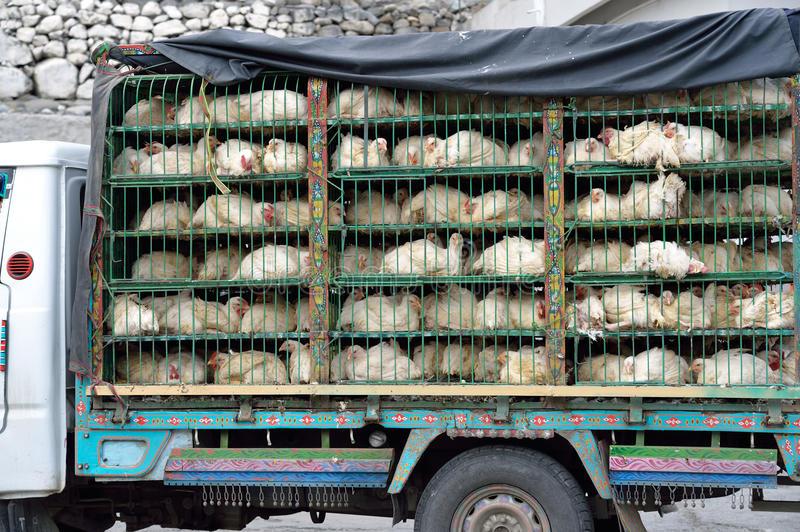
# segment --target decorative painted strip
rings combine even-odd
[[[335,460],[391,460],[393,455],[393,449],[353,448],[338,448],[320,449],[298,448],[268,448],[264,449],[236,448],[182,448],[173,450],[171,457],[184,460],[233,459],[237,460],[250,459],[259,459],[266,460],[275,459],[320,460],[324,459]]]
[[[791,478],[796,482],[800,482],[800,435],[794,434],[775,434],[776,443],[782,457],[785,469]]]
[[[777,463],[745,460],[718,460],[683,458],[638,458],[618,457],[611,456],[610,461],[610,470],[615,471],[646,471],[679,472],[714,473],[753,475],[763,475],[774,474],[778,471]]]
[[[165,471],[258,471],[311,473],[315,472],[324,473],[346,472],[353,473],[386,473],[392,465],[391,460],[332,460],[328,459],[320,460],[233,460],[229,459],[213,460],[183,460],[176,458],[171,458],[167,463]]]
[[[168,485],[172,480],[186,484],[220,484],[229,483],[247,485],[318,486],[363,487],[382,487],[386,485],[387,477],[385,473],[378,474],[372,473],[340,473],[318,472],[311,473],[273,472],[166,472],[163,479]]]
[[[777,452],[773,449],[722,448],[694,447],[634,446],[611,445],[610,457],[666,458],[681,458],[704,459],[731,460],[746,461],[744,460],[776,462]]]
[[[387,408],[380,411],[379,423],[385,427],[409,429],[422,428],[516,430],[540,429],[545,430],[641,430],[709,432],[714,431],[746,433],[800,434],[800,414],[785,414],[783,426],[766,425],[767,413],[738,412],[734,413],[711,413],[676,411],[645,411],[643,423],[630,425],[626,421],[628,413],[624,410],[546,410],[512,411],[507,422],[495,422],[493,410],[448,409],[444,410],[421,409],[401,410]],[[314,429],[345,429],[365,427],[364,412],[314,411],[256,411],[253,423],[241,423],[236,420],[236,410],[183,411],[179,410],[148,410],[130,410],[126,424],[112,424],[113,410],[95,410],[86,422],[89,428],[129,431],[160,429],[218,429],[225,428],[251,430],[271,428]],[[88,406],[79,400],[75,410],[79,415],[86,412]]]
[[[565,430],[558,433],[569,441],[579,456],[584,466],[599,494],[603,499],[612,499],[612,493],[610,489],[609,473],[605,458],[607,455],[607,447],[604,448],[602,452],[592,431],[586,430]]]
[[[792,180],[792,198],[800,198],[800,75],[796,75],[791,78],[791,98],[792,154],[791,174]],[[800,202],[795,200],[792,213],[793,241],[793,281],[795,287],[800,286],[800,215]],[[800,313],[795,313],[794,339],[795,351],[800,351]],[[794,290],[794,308],[800,308],[800,290]],[[796,372],[800,368],[795,368]]]
[[[563,107],[559,99],[551,99],[544,104],[543,132],[546,157],[544,167],[543,191],[545,200],[544,218],[545,230],[545,300],[548,328],[546,338],[546,348],[549,380],[547,384],[565,384],[565,352],[564,307],[563,303],[565,290],[563,241],[564,235],[564,198]]]
[[[754,487],[773,488],[777,487],[777,475],[749,475],[660,472],[643,472],[611,471],[610,478],[612,485],[643,485],[647,486],[658,485],[693,486],[747,487]]]
[[[311,271],[309,276],[310,320],[311,327],[309,343],[312,356],[320,366],[324,366],[323,361],[328,360],[329,343],[327,334],[329,306],[328,298],[330,269],[329,264],[328,241],[327,124],[327,82],[322,78],[312,77],[308,81],[308,137],[307,142],[309,155],[308,166],[308,189],[311,217],[311,223],[309,227],[309,241],[311,260]],[[326,373],[322,378],[323,383],[329,379]]]
[[[445,429],[414,429],[410,433],[405,445],[389,488],[388,493],[393,494],[400,493],[420,457],[434,439],[443,433]]]

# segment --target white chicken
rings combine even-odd
[[[544,296],[520,292],[508,300],[508,321],[510,329],[524,330],[541,329],[545,327],[547,323],[546,317],[547,317]]]
[[[183,299],[168,308],[166,313],[158,315],[159,327],[172,334],[188,335],[209,332],[233,333],[239,332],[242,317],[250,308],[249,302],[240,297],[236,296],[229,299],[226,304],[215,302],[206,302],[199,298],[191,298]]]
[[[689,382],[689,367],[685,360],[673,351],[662,347],[655,347],[648,350],[641,352],[634,356],[627,357],[623,362],[621,380],[625,382],[643,383],[648,382],[669,385],[685,384]]]
[[[168,230],[183,230],[190,227],[192,218],[192,211],[185,202],[172,200],[154,202],[145,212],[142,216],[136,230],[143,231]]]
[[[696,290],[699,294],[692,291],[681,292],[676,298],[670,290],[663,291],[661,295],[662,305],[660,310],[663,316],[662,326],[667,329],[674,330],[687,330],[709,328],[712,324],[712,311],[706,307],[706,301],[703,297],[701,287],[697,286]]]
[[[692,258],[701,261],[707,268],[709,272],[713,272],[720,273],[740,270],[740,262],[739,247],[735,242],[729,241],[722,242],[718,241],[712,244],[704,244],[701,242],[695,242],[691,244],[690,252]]]
[[[631,246],[625,242],[613,240],[603,241],[595,241],[590,244],[579,240],[568,245],[565,251],[565,269],[568,273],[583,272],[623,272],[622,266],[630,259]]]
[[[441,167],[466,166],[501,166],[507,164],[507,148],[498,141],[483,136],[480,132],[473,130],[463,130],[449,137],[436,149],[436,166]]]
[[[248,195],[230,194],[210,195],[195,212],[192,218],[192,227],[200,228],[205,227],[211,228],[230,227],[260,227],[273,225],[276,216],[275,206],[269,203],[261,203],[253,201]]]
[[[599,355],[593,355],[582,362],[578,365],[577,378],[577,383],[613,383],[622,381],[622,374],[624,357],[618,355],[607,353]]]
[[[114,159],[112,163],[112,173],[116,176],[139,175],[142,165],[150,159],[150,153],[144,148],[140,149],[136,149],[132,147],[125,147]]]
[[[370,229],[366,226],[385,224],[401,224],[401,207],[407,196],[406,189],[400,189],[392,199],[388,198],[376,190],[363,190],[351,201],[345,212],[344,220],[349,225],[359,225],[362,231]]]
[[[195,271],[195,278],[198,280],[217,280],[230,279],[242,260],[238,248],[232,247],[211,250],[205,254],[204,261]]]
[[[191,125],[193,126],[205,124],[206,120],[203,104],[198,96],[187,98],[182,100],[175,113],[175,125]],[[210,107],[211,101],[207,100]]]
[[[115,336],[133,336],[158,334],[160,329],[155,312],[152,308],[143,302],[133,293],[119,295],[114,298],[112,304],[113,314],[113,318],[111,330]]]
[[[661,311],[661,302],[658,297],[652,294],[646,294],[644,286],[632,285],[620,285],[603,289],[602,304],[606,322],[606,330],[618,330],[660,328],[664,322],[664,317]]]
[[[778,132],[777,137],[774,133],[760,134],[755,134],[751,140],[743,142],[739,150],[738,160],[776,160],[787,162],[792,161],[792,155],[793,135],[791,127],[785,127]]]
[[[666,137],[662,130],[662,125],[654,121],[645,121],[620,131],[612,128],[605,128],[599,137],[607,147],[612,157],[622,164],[638,166],[649,165],[654,165],[657,170],[662,171],[667,167],[680,167],[680,161],[674,147],[674,143]]]
[[[190,260],[176,251],[157,251],[141,255],[133,264],[131,271],[131,279],[146,280],[179,279],[190,279]]]
[[[485,249],[472,264],[471,269],[472,273],[499,274],[513,274],[544,275],[545,244],[544,240],[536,240],[532,241],[524,237],[510,237],[506,236],[500,242]]]
[[[308,110],[308,101],[304,95],[290,90],[262,90],[243,95],[239,98],[238,121],[243,122],[255,121],[253,122],[279,120],[298,120],[306,117]]]
[[[290,227],[307,227],[312,224],[311,211],[311,207],[307,196],[294,199],[282,200],[274,202],[275,225],[279,227],[289,226]],[[337,226],[342,224],[343,220],[343,210],[341,205],[337,202],[330,201],[328,205],[328,224],[332,226]]]
[[[267,302],[253,304],[244,314],[241,319],[241,324],[239,332],[248,334],[253,333],[266,333],[289,332],[297,330],[297,311],[293,305],[279,297]]]
[[[364,88],[343,89],[328,103],[328,118],[350,119],[365,118],[380,118],[398,116],[402,116],[404,112],[403,105],[396,100],[392,92],[383,88],[369,87],[366,92],[366,100]]]
[[[682,198],[679,209],[679,217],[704,217],[704,203],[699,195],[687,190]]]
[[[753,184],[745,187],[740,193],[741,203],[740,216],[753,216],[780,217],[791,218],[793,210],[793,202],[792,198],[788,192],[779,187],[770,185]]]
[[[800,354],[791,348],[781,350],[779,349],[772,349],[768,351],[761,351],[755,355],[760,359],[766,361],[771,371],[778,375],[777,377],[784,385],[791,386],[798,384],[798,363],[800,360]]]
[[[220,144],[214,136],[201,138],[192,145],[175,144],[167,149],[158,143],[153,143],[144,149],[150,155],[146,160],[140,161],[139,173],[158,175],[169,174],[192,175],[201,175],[206,173],[206,164],[208,160],[215,152],[216,147]]]
[[[406,352],[392,340],[377,344],[367,350],[361,346],[355,345],[347,348],[343,351],[345,359],[344,364],[346,379],[353,381],[400,381],[421,379],[422,375],[421,371],[413,361],[407,357]]]
[[[571,204],[565,205],[564,211],[565,215],[565,219],[576,219],[580,221],[591,221],[595,222],[610,221],[616,221],[621,219],[622,203],[623,197],[614,194],[606,193],[602,188],[593,188],[589,194],[578,199],[576,204]]]
[[[461,250],[463,243],[463,236],[457,232],[450,236],[447,249],[439,247],[429,235],[425,238],[406,243],[388,252],[384,255],[380,270],[381,273],[396,274],[411,274],[435,276],[444,275],[458,275],[461,269]]]
[[[421,370],[423,377],[427,380],[435,378],[438,374],[438,370],[443,350],[445,346],[434,342],[417,345],[414,349],[412,359],[416,366]]]
[[[169,353],[164,357],[158,360],[157,373],[161,383],[170,384],[205,384],[208,378],[207,366],[203,358],[200,353],[176,351]]]
[[[455,285],[449,285],[445,289],[430,293],[424,296],[422,301],[424,329],[429,330],[447,329],[464,330],[472,329],[474,313],[478,305],[477,299],[469,289]]]
[[[511,329],[511,315],[510,300],[506,290],[503,286],[495,288],[491,291],[476,305],[473,320],[475,330]]]
[[[401,214],[401,222],[406,223],[467,223],[471,217],[471,213],[467,213],[466,206],[470,204],[471,198],[466,194],[455,188],[440,184],[433,184],[413,196],[403,207]]]
[[[239,139],[230,139],[217,147],[215,151],[215,159],[218,175],[238,177],[255,173],[261,173],[263,168],[262,166],[263,146]]]
[[[544,142],[543,134],[538,132],[529,139],[520,141],[510,147],[508,153],[508,165],[513,166],[526,166],[543,167],[545,159]]]
[[[390,166],[390,161],[387,155],[388,148],[386,139],[382,138],[373,139],[368,142],[365,155],[365,145],[363,137],[356,137],[349,134],[341,136],[339,144],[331,157],[331,169],[335,171],[341,168],[352,168],[379,167]]]
[[[274,138],[270,140],[263,150],[263,171],[268,174],[283,173],[296,173],[305,171],[308,163],[308,152],[305,146],[299,143],[287,142],[281,139]]]
[[[501,190],[493,190],[476,197],[464,204],[464,209],[470,223],[500,224],[506,224],[514,222],[530,222],[533,216],[532,205],[526,193],[514,188],[507,191]]]
[[[734,146],[713,130],[707,127],[697,126],[687,126],[679,123],[667,122],[664,126],[664,134],[674,142],[674,149],[681,163],[690,164],[719,161],[723,161],[735,158],[735,151]]]
[[[163,367],[163,362],[164,356],[158,353],[125,351],[125,353],[119,353],[115,355],[114,364],[115,384],[156,384],[163,383],[166,379],[166,375],[160,372]],[[162,368],[158,368],[161,363]]]
[[[463,342],[455,341],[448,343],[442,350],[439,362],[438,373],[441,377],[450,376],[454,376],[460,379],[470,380],[474,367],[474,356],[477,351],[473,345],[468,340]]]
[[[517,351],[510,350],[500,354],[499,358],[503,361],[495,381],[507,384],[536,384],[541,385],[551,383],[552,379],[549,369],[549,364],[546,354],[545,347],[541,346],[536,347],[524,346]]]
[[[629,259],[622,267],[623,271],[634,272],[651,272],[664,279],[673,278],[680,280],[688,274],[706,273],[708,269],[703,262],[692,258],[684,249],[674,242],[666,242],[657,240],[650,242],[641,242],[632,247]]]
[[[123,125],[128,126],[142,126],[146,127],[173,124],[175,121],[176,110],[174,105],[159,95],[156,95],[151,97],[140,100],[125,112],[123,120]]]
[[[308,274],[311,265],[309,252],[287,245],[278,245],[268,244],[243,257],[239,267],[231,277],[231,281],[243,279],[258,280],[277,279]]]
[[[289,379],[292,384],[307,383],[318,383],[322,381],[323,375],[328,375],[328,369],[327,365],[324,361],[318,361],[312,354],[309,346],[293,340],[287,340],[279,347],[279,351],[288,351],[290,354],[288,367],[289,369]]]
[[[732,303],[729,308],[729,312],[740,328],[758,328],[777,329],[794,327],[794,290],[793,285],[786,285],[775,291],[771,290],[760,292],[749,298],[743,298]]]
[[[621,199],[621,219],[629,220],[636,219],[652,219],[675,218],[679,216],[681,201],[686,190],[686,184],[675,172],[667,175],[661,173],[656,181],[648,183],[633,181],[626,194]]]
[[[769,367],[766,361],[752,355],[749,350],[736,348],[722,350],[707,358],[698,358],[693,361],[691,369],[696,383],[707,385],[767,384],[776,384],[780,382],[780,375]]]
[[[418,296],[401,292],[394,296],[373,295],[367,296],[352,303],[352,306],[344,305],[339,317],[338,326],[341,330],[386,332],[389,331],[415,331],[420,330],[420,319],[422,304]]]
[[[567,329],[572,330],[576,332],[593,336],[603,329],[606,324],[606,317],[603,302],[601,298],[602,291],[588,287],[576,286],[573,293],[566,296],[566,321]],[[542,326],[547,326],[545,322]],[[544,310],[546,314],[546,307]]]
[[[365,273],[376,273],[381,266],[383,258],[383,254],[381,250],[377,248],[358,246],[350,244],[346,246],[341,255],[341,268],[340,273],[348,274]]]
[[[616,160],[611,154],[605,144],[600,142],[594,138],[588,138],[583,140],[567,142],[564,147],[565,159],[565,166],[573,165],[575,170],[584,170],[589,168],[593,165],[603,165],[616,164]]]
[[[711,217],[721,219],[731,217],[735,217],[739,215],[739,207],[740,197],[738,192],[731,190],[715,190],[713,194],[709,193],[704,196],[702,207],[702,215],[705,217]]]
[[[474,381],[497,382],[505,359],[502,355],[509,350],[507,348],[497,345],[491,345],[486,347],[476,355],[473,370],[473,377]]]
[[[253,350],[241,352],[214,352],[210,358],[208,365],[214,370],[214,384],[285,384],[289,382],[286,367],[282,361],[272,353]]]
[[[436,163],[436,150],[444,141],[433,135],[426,135],[425,137],[415,136],[410,137],[400,140],[393,150],[392,154],[391,163],[398,166],[412,166],[433,167]]]
[[[307,332],[311,330],[311,312],[310,312],[312,303],[310,297],[301,297],[296,305],[297,325],[296,332]]]

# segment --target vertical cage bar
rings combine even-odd
[[[800,314],[797,310],[800,306],[800,293],[798,293],[798,285],[800,281],[800,226],[798,226],[800,203],[798,193],[800,189],[800,74],[792,77],[791,82],[792,86],[791,91],[792,100],[790,105],[792,128],[792,160],[791,167],[793,208],[792,216],[793,238],[793,271],[795,320],[794,327],[794,347],[795,355],[794,359],[796,366],[794,370],[796,375],[800,375],[800,358],[796,354],[800,349]]]
[[[564,184],[563,121],[563,106],[560,99],[549,99],[544,106],[543,132],[545,149],[544,186],[545,207],[544,212],[545,236],[545,306],[547,310],[546,355],[548,366],[547,371],[551,384],[565,384],[565,366],[564,289],[564,202],[563,198]]]
[[[328,165],[327,142],[327,84],[325,79],[311,77],[308,81],[308,155],[308,192],[311,221],[309,228],[309,245],[311,257],[311,272],[309,277],[310,319],[311,327],[309,343],[311,355],[319,366],[327,367],[324,361],[329,360],[328,354],[329,302],[329,278],[330,274],[328,246],[328,204],[327,175]],[[329,372],[322,372],[321,381],[325,384],[329,379]]]

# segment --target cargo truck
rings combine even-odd
[[[254,518],[308,511],[315,524],[334,512],[414,519],[416,530],[637,530],[639,511],[664,511],[677,502],[729,496],[735,508],[775,509],[767,490],[800,481],[800,425],[795,307],[798,81],[774,65],[744,80],[670,90],[580,96],[417,89],[410,83],[367,83],[295,69],[253,69],[237,80],[204,79],[165,48],[132,45],[99,48],[92,147],[40,142],[0,144],[1,293],[0,530],[50,529],[103,530],[122,520],[133,530],[152,525],[197,529],[240,529]],[[224,48],[231,65],[245,52]]]

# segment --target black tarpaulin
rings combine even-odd
[[[490,30],[363,37],[318,37],[281,39],[258,33],[218,30],[153,43],[158,51],[182,67],[215,83],[223,85],[251,79],[264,69],[279,69],[359,83],[406,89],[487,93],[502,95],[565,96],[629,94],[691,88],[744,79],[788,76],[800,71],[797,37],[798,12],[779,9],[755,9],[702,15],[689,19],[625,24]]]

